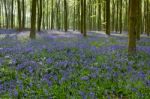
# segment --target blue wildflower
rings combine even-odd
[[[47,64],[50,64],[54,61],[50,58],[48,58],[46,61]]]

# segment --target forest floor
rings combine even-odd
[[[18,32],[15,30],[10,30],[0,29],[0,98],[13,98],[17,97],[19,98],[23,97],[28,98],[37,98],[41,97],[44,98],[73,99],[71,98],[79,99],[83,98],[84,99],[88,98],[93,99],[100,98],[122,98],[126,99],[130,98],[135,99],[139,98],[144,99],[148,99],[150,96],[150,45],[150,38],[145,35],[142,35],[141,40],[137,42],[137,54],[133,56],[128,56],[127,51],[127,41],[128,43],[127,33],[120,34],[114,33],[109,37],[103,32],[99,32],[93,31],[88,33],[88,37],[84,38],[79,32],[75,31],[70,31],[66,33],[59,31],[48,31],[38,32],[36,40],[29,40],[29,31]]]

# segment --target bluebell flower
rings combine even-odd
[[[138,73],[138,77],[144,79],[145,77],[145,73],[141,71],[141,72]]]
[[[83,76],[85,77],[81,77],[81,80],[88,81],[89,79],[89,77],[87,76]]]
[[[87,96],[85,92],[81,91],[79,91],[80,96],[81,94],[82,99],[87,99]]]
[[[127,69],[128,72],[130,72],[134,69],[130,66],[128,66]]]
[[[14,96],[18,96],[18,91],[16,89],[14,92]]]
[[[30,65],[28,69],[31,74],[33,71],[33,69]]]
[[[95,98],[95,93],[94,92],[90,92],[89,95],[90,98],[93,99]]]
[[[50,58],[48,58],[46,61],[47,64],[50,64],[54,61]]]

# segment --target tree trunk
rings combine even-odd
[[[2,26],[1,22],[2,23],[1,19],[3,18],[0,18],[0,28],[2,27],[1,24]],[[0,17],[2,17],[1,14],[1,7],[0,10]],[[0,4],[0,6],[1,6],[1,5]]]
[[[51,5],[52,9],[51,14],[51,30],[54,29],[54,22],[53,24],[54,20],[53,22],[54,18],[54,11],[53,4],[54,4],[53,0],[51,0]]]
[[[98,19],[97,17],[98,21],[98,29],[100,32],[101,28],[101,0],[98,0]]]
[[[83,22],[84,26],[83,29],[84,27],[83,32],[84,37],[86,37],[87,36],[86,31],[86,0],[84,0],[84,4],[83,7],[84,5],[84,10],[83,11],[84,15],[83,19],[84,23]]]
[[[84,1],[85,0],[81,0],[81,4],[80,2],[81,6],[81,32],[83,35],[83,28],[84,20],[83,22],[84,12],[83,14],[84,10],[83,12],[84,8],[84,3],[83,5]]]
[[[42,4],[43,6],[43,2],[42,1],[44,0],[40,0],[38,7],[39,5],[38,9],[39,8],[38,12],[39,10],[38,21],[38,31],[41,31],[42,18],[42,14],[43,10],[42,11],[43,7]]]
[[[119,2],[120,1],[116,0],[117,6],[116,10],[117,8],[116,16],[116,32],[118,32],[118,19],[119,7]]]
[[[80,32],[81,28],[81,18],[80,11],[81,13],[80,6],[80,0],[78,0],[78,4],[77,7],[78,5],[77,10],[78,17],[77,15],[78,19],[78,29]]]
[[[68,11],[67,6],[67,2],[68,1],[64,0],[64,29],[66,33],[68,30],[68,12],[67,9]]]
[[[142,18],[142,11],[141,7],[142,5],[141,0],[139,0],[137,4],[138,8],[138,13],[137,26],[137,36],[136,36],[138,41],[139,39],[140,41],[140,36],[142,29],[141,31]]]
[[[6,0],[4,0],[5,13],[5,22],[7,30],[9,26],[9,22],[8,19],[9,21],[8,14],[7,4]]]
[[[109,35],[110,35],[110,0],[106,0],[106,34]]]
[[[22,24],[21,19],[21,11],[20,0],[17,0],[18,8],[18,26],[19,24],[18,28],[20,28],[17,30],[21,31],[22,30],[22,26],[21,22]]]
[[[147,36],[150,36],[150,6],[149,8],[150,4],[150,1],[148,0],[146,1],[147,5],[147,20],[146,18],[147,22],[146,20],[147,24]]]
[[[73,27],[73,31],[75,31],[76,27],[76,0],[74,0],[74,4],[73,13],[74,11],[73,18],[73,25],[72,23]]]
[[[13,28],[14,24],[14,12],[13,14],[14,10],[14,0],[12,0],[11,4],[12,2],[11,7],[11,28]]]
[[[115,14],[114,16],[115,12],[115,0],[113,0],[112,3],[112,31],[114,31],[115,25]]]
[[[26,28],[25,27],[25,22],[26,18],[25,14],[26,16],[25,9],[25,0],[22,0],[22,7],[23,5],[22,9],[23,7],[22,12],[22,29]]]
[[[38,0],[32,0],[32,4],[31,17],[31,28],[30,37],[31,39],[35,39],[36,37],[36,1]]]
[[[87,36],[86,33],[86,0],[81,0],[81,32],[85,38]]]
[[[120,0],[120,35],[122,32],[122,0]]]
[[[137,21],[138,17],[137,19],[138,11],[138,0],[130,0],[129,3],[129,31],[128,29],[129,33],[129,42],[128,40],[129,44],[128,42],[129,46],[128,44],[128,50],[129,54],[133,54],[136,53],[136,41],[137,27],[137,23],[138,19]]]

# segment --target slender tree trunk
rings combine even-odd
[[[100,32],[101,28],[101,0],[98,0],[98,19],[97,17],[98,21],[98,29]]]
[[[146,20],[147,24],[146,22],[147,31],[146,29],[147,33],[146,31],[148,37],[149,35],[150,37],[150,10],[149,5],[150,7],[150,1],[148,0],[146,0],[147,8],[146,7],[147,11],[146,10],[147,14],[147,20],[146,18],[147,22]]]
[[[47,2],[47,7],[46,8],[47,12],[46,14],[47,22],[46,20],[47,28],[48,30],[49,28],[49,7],[48,9],[49,4],[49,0],[45,1]]]
[[[85,0],[81,0],[81,32],[83,35],[83,29],[84,19],[83,21],[84,14],[84,10],[83,12],[84,8],[84,3],[83,5],[84,1]]]
[[[8,29],[9,26],[8,15],[7,3],[6,0],[4,0],[5,13],[5,18],[6,28]]]
[[[14,10],[14,0],[12,0],[11,4],[12,2],[11,7],[11,28],[13,28],[14,24],[14,12],[13,14]]]
[[[104,20],[103,18],[104,24],[106,21],[106,3],[105,5],[106,1],[104,0],[103,3],[103,16]]]
[[[2,16],[3,18],[2,14],[2,10],[3,6],[2,5],[2,1],[0,1],[0,7],[1,5],[0,10],[0,28],[2,28]]]
[[[42,29],[45,29],[46,24],[45,26],[46,23],[45,22],[46,15],[45,14],[45,10],[44,10],[43,10],[42,14],[43,16],[42,21],[41,25],[42,23]],[[46,6],[45,0],[43,0],[43,6],[42,4],[43,8],[44,9],[45,9],[45,4]]]
[[[53,0],[51,2],[52,11],[51,12],[51,30],[54,29],[54,22],[53,24],[54,20],[53,22],[54,18],[54,11],[53,4],[54,4]]]
[[[60,0],[56,1],[56,11],[57,9],[56,15],[57,13],[56,20],[56,26],[59,31],[60,29],[60,25],[61,27],[60,20]]]
[[[115,12],[115,0],[113,0],[112,3],[112,31],[114,31],[115,25],[115,14],[114,16]]]
[[[110,0],[106,0],[106,34],[109,35],[110,35]]]
[[[21,31],[22,30],[22,26],[21,22],[22,24],[21,19],[21,11],[20,0],[17,0],[18,8],[18,26],[19,24],[18,28],[20,28],[17,30]]]
[[[125,1],[125,6],[126,10],[125,15],[124,26],[124,30],[126,30],[127,32],[128,28],[128,0]]]
[[[3,3],[1,3],[2,7],[1,12],[2,10],[2,28],[5,28],[5,19],[4,16],[5,18],[3,10],[5,8],[4,5],[4,1],[0,1]]]
[[[66,33],[68,30],[68,15],[67,2],[68,1],[64,0],[64,29]]]
[[[43,5],[42,7],[43,3],[43,0],[40,0],[39,5],[38,9],[39,8],[38,12],[39,10],[38,21],[38,31],[41,31],[42,20],[42,16],[43,12],[42,14],[43,10]]]
[[[77,15],[78,19],[78,29],[80,32],[81,28],[81,18],[80,11],[81,13],[80,6],[80,0],[78,0],[78,4],[77,7],[78,5],[77,9],[78,17]]]
[[[32,4],[31,17],[31,28],[30,37],[31,39],[35,39],[36,37],[36,1],[38,0],[32,0]]]
[[[138,8],[138,13],[137,26],[137,40],[140,40],[140,36],[142,29],[141,31],[142,18],[142,12],[141,5],[142,7],[141,0],[139,0],[137,4]]]
[[[84,12],[83,10],[84,15],[83,20],[84,24],[83,22],[84,26],[83,29],[84,27],[83,31],[83,34],[85,38],[87,36],[86,31],[87,33],[86,28],[86,0],[84,0],[83,7],[84,5]]]
[[[86,31],[86,0],[81,0],[81,32],[85,38],[87,36]]]
[[[122,0],[120,0],[120,35],[122,32]]]
[[[116,10],[117,8],[116,16],[116,32],[118,32],[118,21],[119,17],[118,19],[119,7],[119,2],[120,1],[116,0],[117,6]]]
[[[73,31],[75,31],[76,27],[76,0],[74,0],[74,7],[73,11],[74,9],[73,13],[74,11],[73,20]]]
[[[91,17],[92,9],[91,4],[91,0],[89,0],[88,3],[88,16],[87,14],[88,20],[87,19],[88,23],[88,30],[90,30],[91,32],[92,28],[92,22]],[[98,21],[100,20],[98,19],[97,19]]]
[[[26,18],[25,14],[26,16],[25,7],[25,0],[22,0],[22,9],[23,7],[22,12],[22,29],[26,28],[25,27],[25,22]]]

